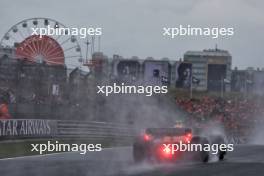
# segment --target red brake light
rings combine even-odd
[[[186,136],[190,138],[192,137],[192,133],[188,133]]]
[[[148,134],[144,134],[143,139],[144,137],[144,141],[148,141],[152,140],[152,136]]]
[[[185,137],[185,142],[190,143],[190,142],[192,138],[192,133],[187,133]]]
[[[171,150],[170,148],[164,148],[163,151],[165,154],[170,154]]]
[[[160,155],[162,158],[171,158],[173,154],[172,155],[172,150],[170,146],[167,147],[163,146],[162,148],[161,146]]]

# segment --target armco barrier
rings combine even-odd
[[[78,138],[87,139],[103,139],[101,140],[110,139],[131,139],[135,137],[136,133],[135,129],[131,126],[126,124],[116,123],[102,122],[88,121],[58,120],[34,119],[13,119],[9,120],[0,120],[0,140],[25,139],[43,139],[47,138],[52,139],[52,138],[61,139],[74,139]],[[228,142],[238,144],[247,142],[247,136],[243,136],[236,134],[230,134],[228,138]]]
[[[83,137],[83,138],[87,137],[92,138],[108,138],[106,137],[123,138],[134,137],[135,133],[134,129],[130,126],[125,124],[112,123],[102,122],[91,122],[81,121],[57,121],[57,127],[58,133],[57,133],[59,137],[64,137],[62,138],[69,137],[73,137],[78,138]]]
[[[1,139],[7,139],[32,138],[47,137],[51,137],[57,133],[57,121],[51,120],[31,119],[13,119],[9,120],[0,120],[0,135]]]
[[[10,120],[0,120],[0,136],[1,140],[7,139],[38,138],[89,138],[87,139],[94,138],[131,138],[135,136],[135,130],[130,126],[125,124],[115,123],[100,122],[88,121],[74,121],[70,120],[68,121],[56,120],[26,119],[14,119]]]

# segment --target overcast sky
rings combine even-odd
[[[264,67],[264,0],[104,0],[36,0],[0,0],[0,36],[2,37],[11,26],[24,19],[35,17],[48,17],[56,20],[64,24],[69,27],[87,27],[94,26],[103,28],[103,32],[101,50],[110,57],[114,54],[118,54],[126,57],[137,56],[141,58],[145,58],[151,56],[157,59],[165,57],[175,60],[182,58],[185,51],[190,50],[198,50],[214,48],[217,43],[218,48],[228,50],[233,57],[233,67],[236,66],[243,68],[250,66],[259,67]],[[233,37],[225,38],[213,39],[209,37],[180,37],[172,39],[165,38],[162,34],[163,32],[162,27],[176,27],[180,25],[186,25],[190,24],[194,27],[234,27],[235,33]]]

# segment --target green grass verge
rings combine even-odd
[[[103,148],[112,147],[123,146],[127,146],[131,145],[131,139],[122,140],[112,139],[105,140],[99,139],[95,140],[79,139],[44,139],[40,140],[36,140],[14,141],[1,141],[0,144],[0,159],[6,158],[10,158],[24,156],[39,155],[39,152],[34,151],[30,151],[32,150],[32,145],[30,144],[47,144],[49,140],[53,145],[57,141],[61,144],[101,144]],[[58,153],[58,151],[54,152],[46,152],[42,154]]]

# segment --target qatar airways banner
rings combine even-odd
[[[57,122],[53,120],[49,120],[31,119],[13,119],[9,120],[0,120],[0,137],[48,137],[53,135],[57,133]]]

